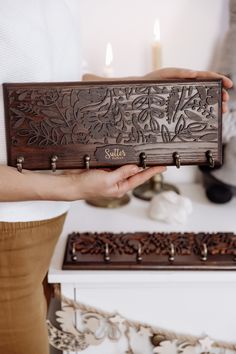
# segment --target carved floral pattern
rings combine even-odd
[[[166,255],[169,253],[170,245],[173,242],[175,249],[175,253],[178,255],[192,255],[190,254],[200,255],[201,247],[205,242],[209,254],[214,255],[234,255],[236,251],[236,236],[232,233],[188,233],[190,232],[182,233],[157,233],[159,232],[150,233],[146,232],[124,233],[117,234],[110,232],[99,233],[85,232],[83,233],[72,233],[69,237],[68,241],[71,248],[73,244],[76,250],[82,255],[87,254],[95,255],[104,253],[104,246],[107,242],[109,246],[109,251],[111,255],[121,255],[125,254],[130,255],[136,254],[138,249],[138,245],[141,245],[143,255],[155,254],[160,255]]]
[[[217,141],[218,113],[217,105],[219,98],[218,86],[214,83],[207,85],[197,84],[195,85],[161,84],[148,84],[140,86],[128,87],[118,85],[102,87],[103,86],[72,88],[55,88],[9,89],[10,123],[13,133],[12,144],[17,145],[19,139],[25,139],[26,144],[39,146],[94,143],[99,144],[107,144],[109,139],[109,144],[156,143],[211,141]]]

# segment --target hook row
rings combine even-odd
[[[214,160],[213,154],[211,150],[207,150],[209,151],[206,151],[205,155],[209,166],[212,168],[215,166],[215,158]],[[181,157],[177,150],[172,154],[174,165],[179,169],[181,166]],[[141,152],[139,156],[140,158],[140,164],[144,169],[146,168],[146,164],[147,156],[145,152]]]
[[[57,162],[59,159],[57,155],[53,155],[50,159],[51,170],[52,172],[56,172],[57,168]],[[23,169],[23,165],[25,160],[23,156],[18,156],[20,157],[17,157],[16,165],[17,171],[21,173]],[[85,155],[84,158],[84,165],[86,169],[90,169],[90,161],[91,159],[89,155]]]
[[[205,263],[208,259],[208,250],[207,245],[208,244],[204,243],[200,246],[200,260]],[[176,254],[176,251],[174,243],[170,243],[168,251],[168,260],[170,263],[174,263]],[[104,262],[108,263],[109,262],[111,261],[111,257],[109,245],[110,244],[106,243],[104,245]],[[137,263],[141,263],[143,260],[142,254],[143,254],[142,246],[140,242],[139,242],[137,247],[136,260]],[[73,241],[71,253],[71,257],[72,261],[77,261],[76,249],[76,245]],[[233,260],[236,261],[236,259]]]
[[[207,150],[205,154],[208,164],[212,169],[215,165],[215,160],[213,156],[213,154],[211,150]],[[180,169],[181,163],[181,158],[180,154],[176,151],[175,151],[172,156],[173,156],[173,161],[176,167]],[[56,172],[57,168],[57,163],[59,159],[57,155],[53,155],[50,159],[51,168],[52,172]],[[21,173],[23,168],[23,165],[26,159],[22,156],[18,156],[20,157],[17,157],[16,166],[17,170]],[[140,160],[140,165],[145,169],[147,165],[147,156],[145,152],[141,152],[139,156]],[[88,170],[90,169],[90,165],[91,157],[87,154],[83,157],[84,163],[84,167]]]

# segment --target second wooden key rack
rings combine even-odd
[[[170,81],[123,81],[59,83],[32,83],[4,84],[4,93],[8,159],[8,165],[17,167],[20,172],[22,168],[31,169],[50,169],[54,171],[68,168],[115,167],[130,163],[139,164],[144,167],[154,165],[174,165],[178,168],[182,165],[194,165],[208,164],[212,167],[216,164],[220,164],[222,159],[221,142],[221,106],[222,84],[221,80],[196,80]]]
[[[146,232],[124,233],[115,233],[107,232],[101,233],[83,232],[85,233],[74,232],[68,236],[63,265],[63,269],[80,270],[168,270],[236,270],[236,235],[232,233],[193,233],[189,232],[183,233],[152,233]]]

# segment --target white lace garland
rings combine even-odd
[[[126,348],[124,354],[139,354],[141,346],[145,348],[145,353],[170,354],[236,354],[236,344],[213,340],[207,336],[203,338],[187,335],[180,334],[139,322],[130,320],[117,313],[110,313],[81,303],[67,298],[60,294],[60,290],[56,286],[55,291],[56,295],[64,305],[62,311],[56,311],[57,321],[60,325],[61,329],[55,327],[48,321],[49,342],[54,347],[61,350],[74,351],[82,351],[91,346],[97,346],[102,344],[105,339],[117,342],[126,339]],[[152,344],[151,339],[155,335],[157,339],[156,345]],[[75,324],[75,317],[80,325]]]

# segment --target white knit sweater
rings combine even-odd
[[[79,81],[80,77],[80,65],[79,46],[76,13],[73,13],[70,7],[72,4],[76,8],[76,0],[0,0],[0,83],[9,82]],[[60,215],[68,209],[70,203],[62,202],[36,202],[0,203],[0,221],[26,221],[41,220],[54,217]],[[3,96],[1,86],[0,95],[0,164],[6,164],[6,147]]]

